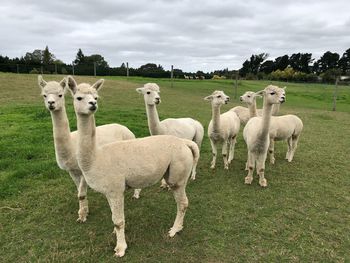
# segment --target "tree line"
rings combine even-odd
[[[50,51],[47,45],[44,50],[37,49],[32,52],[28,52],[23,56],[19,58],[8,58],[10,57],[0,55],[0,71],[5,72],[43,74],[64,74],[87,75],[97,75],[102,76],[107,75],[126,76],[128,71],[128,76],[135,76],[161,78],[171,78],[171,70],[166,70],[160,65],[153,63],[148,63],[140,66],[139,68],[127,67],[126,63],[122,63],[120,67],[110,67],[104,57],[99,54],[85,55],[81,49],[79,49],[72,64],[66,64],[57,58]],[[209,73],[205,73],[201,71],[194,72],[185,72],[180,69],[174,69],[173,74],[175,78],[184,78],[184,76],[200,76],[206,78],[211,78],[214,72]]]
[[[278,57],[273,60],[268,59],[268,53],[254,54],[243,63],[242,67],[239,71],[239,75],[247,79],[266,79],[275,80],[292,81],[313,82],[317,81],[332,82],[340,75],[350,75],[350,47],[341,56],[337,53],[329,51],[325,52],[317,61],[312,57],[312,53],[297,53],[290,55],[285,55]]]

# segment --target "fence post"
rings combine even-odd
[[[72,73],[73,77],[75,74],[74,67],[74,63],[72,63]]]
[[[337,93],[339,78],[340,77],[336,77],[335,86],[334,92],[333,95],[333,109],[331,110],[336,111],[336,107]]]
[[[43,66],[41,64],[41,74],[43,74]]]
[[[173,71],[173,65],[171,65],[171,88],[173,88],[173,80],[174,76]]]
[[[129,76],[129,67],[128,62],[126,62],[127,72],[126,70],[127,75],[127,79]]]
[[[17,74],[19,74],[19,64],[16,64],[17,70]]]
[[[234,86],[234,99],[237,99],[237,95],[238,83],[238,71],[235,71],[235,73],[233,73],[235,77]]]
[[[57,74],[57,64],[53,64],[55,65],[55,74]]]
[[[96,78],[96,62],[94,62],[94,75]]]

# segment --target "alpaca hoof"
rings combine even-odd
[[[215,169],[215,165],[211,165],[210,167],[211,169]]]
[[[168,187],[168,185],[166,184],[162,184],[161,183],[160,188],[165,189],[169,188]]]
[[[195,175],[191,175],[191,180],[193,180],[193,182],[196,178],[196,176]]]
[[[168,233],[169,237],[173,237],[177,234],[176,233],[180,232],[183,228],[182,226],[177,228],[173,227],[171,228]]]
[[[114,249],[115,253],[115,256],[118,257],[122,257],[126,254],[125,253],[127,246],[122,246],[118,247],[118,246]]]
[[[227,170],[229,169],[229,165],[227,164],[225,164],[224,169]]]
[[[249,176],[245,177],[245,184],[249,184],[250,185],[252,183],[253,179],[252,177],[247,177]]]
[[[275,164],[275,160],[270,160],[270,164],[273,164],[271,165]]]
[[[140,195],[141,189],[135,189],[134,192],[133,196],[132,197],[132,198],[137,199],[141,198],[140,197]]]
[[[288,162],[292,162],[292,161],[291,157],[289,160],[288,158]]]
[[[82,223],[86,222],[88,214],[89,213],[79,213],[79,216],[77,220],[76,221],[76,222],[81,223]]]
[[[134,199],[139,199],[140,197],[140,195],[139,194],[135,194],[131,197]]]
[[[260,182],[259,183],[261,187],[267,187],[267,180],[266,179],[262,179],[258,181]]]

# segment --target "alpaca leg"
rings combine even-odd
[[[228,150],[230,146],[228,141],[225,141],[222,146],[222,153],[224,164],[224,169],[228,170],[229,169],[228,158]]]
[[[163,180],[162,178],[160,187],[164,189],[167,189],[169,187],[164,178]]]
[[[174,189],[173,188],[173,193],[175,200],[177,204],[177,213],[176,218],[172,227],[169,231],[168,233],[170,237],[176,236],[174,235],[179,232],[183,229],[183,222],[186,210],[188,206],[188,199],[186,195],[185,189],[185,185],[181,185]]]
[[[197,163],[193,165],[191,175],[191,180],[195,180],[196,178],[196,171]]]
[[[116,234],[117,243],[115,249],[114,249],[116,257],[123,257],[127,248],[127,244],[125,238],[125,229],[124,208],[124,194],[123,192],[119,194],[107,197],[108,202],[110,206],[112,213],[112,220],[114,224],[114,231]]]
[[[256,166],[257,172],[259,176],[259,183],[261,187],[267,187],[267,181],[264,176],[265,167],[266,155],[266,154],[262,156],[258,156],[256,162]]]
[[[274,144],[275,142],[273,138],[270,138],[269,152],[270,158],[270,164],[274,164],[275,163],[274,150]]]
[[[229,165],[234,158],[234,153],[236,141],[236,136],[232,138],[230,146],[230,150],[228,164],[229,162]]]
[[[78,216],[77,222],[85,222],[87,218],[88,212],[87,190],[87,184],[80,170],[72,170],[74,171],[69,171],[69,173],[75,184],[77,188],[78,194],[79,205]]]
[[[253,174],[255,163],[255,159],[253,154],[249,152],[248,153],[248,158],[247,162],[248,170],[248,174],[245,178],[245,184],[251,184],[253,180]]]
[[[285,159],[286,159],[288,160],[292,150],[292,141],[293,141],[292,137],[291,137],[287,139],[288,150],[287,151]]]
[[[141,189],[134,189],[134,191],[133,198],[138,199],[140,198],[140,195]]]
[[[297,146],[299,138],[299,136],[295,136],[292,141],[292,145],[290,154],[288,160],[288,162],[291,162],[293,159]]]
[[[210,139],[212,150],[212,152],[213,158],[211,162],[211,167],[209,168],[214,169],[216,164],[217,151],[217,147],[215,143],[211,140]]]

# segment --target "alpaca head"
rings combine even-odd
[[[65,78],[59,82],[53,81],[46,82],[42,77],[40,74],[38,77],[38,84],[41,90],[41,95],[43,96],[45,105],[48,110],[51,111],[57,111],[62,109],[65,105],[64,96],[66,83],[66,79]]]
[[[78,85],[77,84],[73,77],[69,76],[67,78],[67,85],[71,92],[73,97],[74,102],[74,106],[75,112],[79,115],[89,115],[95,113],[98,107],[97,101],[98,97],[98,91],[102,86],[105,80],[101,79],[99,80],[92,85],[86,83],[82,83]]]
[[[266,103],[271,104],[279,104],[285,102],[286,99],[285,90],[276,86],[272,85],[268,85],[264,90],[259,91],[254,94],[259,95],[265,96],[264,97],[264,99]]]
[[[204,98],[204,100],[210,101],[213,106],[220,106],[224,104],[227,104],[230,99],[230,97],[226,95],[223,91],[218,91],[216,90],[210,95]]]
[[[247,105],[252,105],[255,101],[257,96],[258,97],[262,97],[261,96],[256,94],[257,93],[250,91],[245,92],[241,97],[240,95],[240,101],[249,104]]]
[[[144,87],[138,88],[136,90],[137,92],[143,94],[144,96],[145,103],[148,105],[153,105],[158,104],[161,102],[160,95],[159,97],[160,90],[158,85],[154,83],[148,83],[143,86]]]

